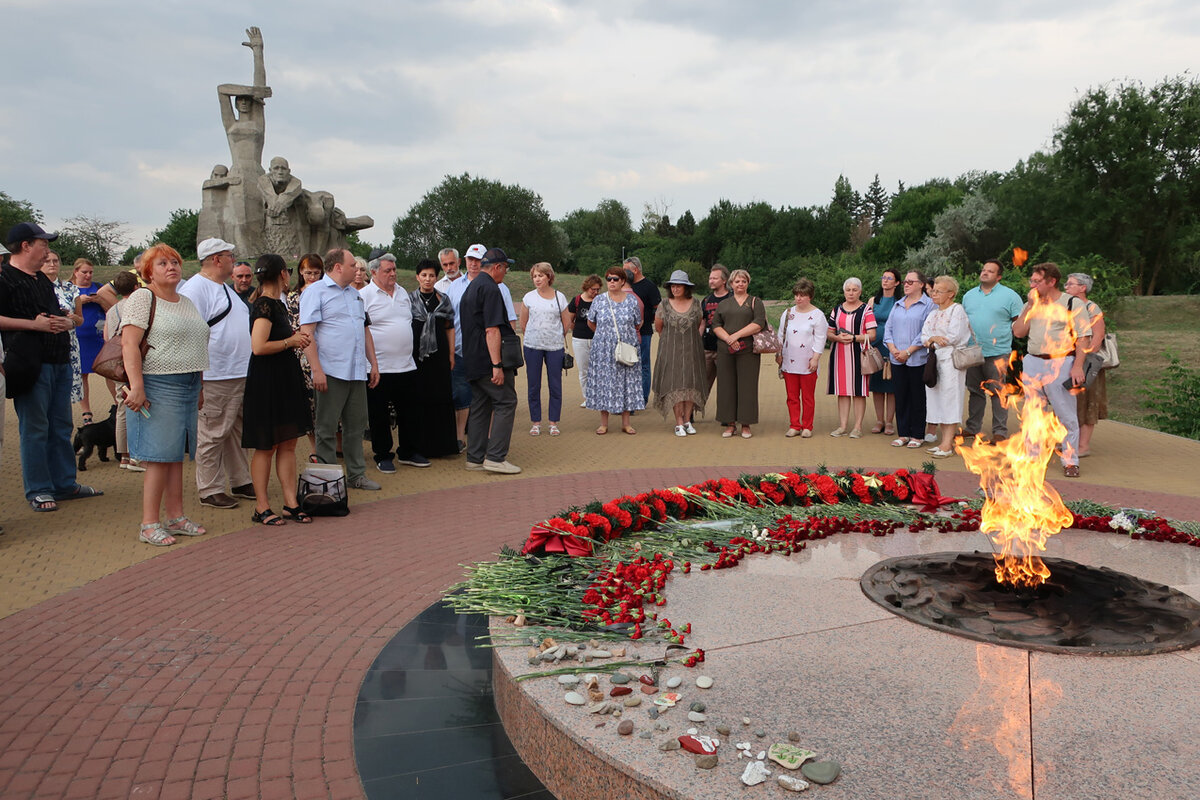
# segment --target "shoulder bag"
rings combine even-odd
[[[768,353],[778,353],[780,350],[780,342],[775,332],[768,319],[764,328],[753,335],[753,352],[757,354]],[[762,303],[761,298],[754,298],[754,302]],[[765,305],[764,308],[764,319],[766,319],[765,312]]]
[[[103,345],[95,358],[92,366],[93,372],[122,384],[128,384],[128,376],[124,366],[122,337],[119,329],[117,334],[109,338]],[[139,345],[140,354],[143,361],[150,347],[148,340],[150,331],[154,321],[156,308],[156,297],[151,290],[151,302],[147,325]]]
[[[786,340],[792,316],[792,309],[789,308],[784,319],[782,335],[779,349],[776,353],[777,373],[780,380],[784,379],[784,372],[782,368],[782,354],[786,344]]]
[[[568,351],[566,347],[566,342],[567,336],[564,332],[564,345],[563,370],[568,371],[574,367],[574,359],[573,354]],[[558,299],[559,293],[555,290],[556,307],[559,309],[560,324],[561,322],[562,306]]]
[[[952,350],[951,357],[953,366],[957,369],[963,370],[983,365],[984,359],[982,350],[968,318],[967,325],[970,336],[968,343]],[[975,344],[969,344],[972,340]],[[963,312],[965,317],[965,309]]]
[[[860,361],[860,372],[864,375],[871,375],[880,372],[884,367],[884,359],[882,354],[871,342],[864,342],[862,345]]]
[[[1112,369],[1118,367],[1120,363],[1116,336],[1115,333],[1106,333],[1105,337],[1098,351],[1098,353],[1102,361],[1101,369]]]
[[[640,356],[638,348],[632,344],[623,342],[620,336],[619,327],[611,300],[608,301],[615,332],[618,339],[615,349],[614,356],[617,363],[626,366],[635,366],[639,364]]]

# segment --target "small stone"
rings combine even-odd
[[[598,683],[599,677],[596,673],[588,673],[583,676],[583,680],[586,685],[590,685]]]
[[[798,743],[801,738],[799,732],[793,731],[788,733],[788,738],[789,742],[794,743]]]
[[[629,683],[632,677],[622,672],[614,672],[610,677],[611,684],[622,685]]]
[[[675,739],[669,739],[659,744],[658,749],[665,752],[673,751],[681,749],[681,743]]]
[[[639,681],[643,684],[647,686],[657,686],[657,680],[653,676],[649,675],[643,675],[639,677]]]
[[[683,749],[696,754],[715,754],[720,742],[709,737],[691,734],[687,734],[682,736],[678,737],[678,741]]]
[[[638,738],[649,740],[653,738],[653,732],[649,730],[645,730],[638,734]]]
[[[764,760],[766,755],[766,751],[759,751],[756,757],[759,761],[763,761]]]
[[[667,688],[672,689],[678,688],[682,682],[682,678],[678,676],[672,676],[667,680],[665,684]]]
[[[716,767],[718,763],[718,756],[715,754],[707,754],[703,755],[697,755],[695,759],[696,767],[700,769],[712,769]]]
[[[632,708],[640,706],[642,702],[642,698],[635,695],[627,696],[623,701],[624,708]]]
[[[605,701],[600,702],[595,702],[587,704],[587,710],[589,714],[605,713],[609,713],[611,709],[609,703]]]
[[[770,746],[768,753],[770,760],[790,770],[798,769],[807,760],[815,757],[816,753],[813,751],[778,741]]]
[[[542,652],[540,656],[541,660],[545,662],[549,662],[555,660],[556,649],[550,649]]]
[[[603,691],[595,687],[588,687],[588,696],[590,701],[594,703],[602,702],[605,696]]]
[[[632,694],[632,688],[627,686],[614,686],[609,693],[611,697],[617,697]]]
[[[708,689],[712,687],[714,683],[713,677],[705,676],[700,676],[696,679],[695,683],[698,688],[704,689]]]
[[[722,723],[716,725],[716,729],[719,734],[725,736],[729,736],[731,733],[731,729],[729,725]]]
[[[651,720],[659,718],[659,712],[658,708],[650,708],[648,711],[648,715]]]
[[[659,690],[656,686],[650,685],[641,685],[641,692],[647,695],[652,695],[657,694]]]
[[[702,723],[707,720],[707,716],[702,713],[694,711],[690,711],[687,716],[690,721],[698,723]]]
[[[618,648],[611,651],[613,657],[618,658],[624,657],[626,652],[625,648]]]
[[[618,734],[625,736],[632,734],[634,727],[632,720],[622,720],[617,727]]]
[[[742,782],[748,786],[753,786],[762,783],[768,779],[771,773],[767,769],[762,762],[756,761],[751,761],[745,768],[741,776]]]
[[[697,735],[699,732],[698,728],[690,727],[685,732],[689,735]]]
[[[744,726],[748,726],[752,723],[751,722],[750,718],[747,717],[743,717],[740,723]]]
[[[580,681],[578,675],[568,674],[566,675],[562,675],[558,677],[558,683],[565,686],[576,686]]]
[[[706,704],[697,700],[690,705],[689,710],[695,712],[701,712],[701,713],[706,711]]]
[[[780,774],[777,778],[778,785],[786,790],[794,792],[800,792],[809,788],[809,783],[797,777],[786,774]]]
[[[565,694],[564,699],[568,704],[579,706],[586,704],[587,700],[577,692],[571,691]]]
[[[609,651],[603,650],[592,650],[588,652],[592,657],[602,659],[607,658],[611,658],[613,654]]]
[[[566,656],[571,657],[576,656],[580,652],[580,648],[576,645],[566,645]]]
[[[840,766],[837,762],[831,761],[812,761],[802,764],[801,771],[804,776],[813,782],[822,785],[831,783],[837,778],[840,773]]]
[[[664,722],[660,721],[656,721],[653,729],[664,732],[670,729],[670,725]]]

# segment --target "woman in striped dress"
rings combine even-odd
[[[848,434],[852,438],[861,438],[861,428],[866,409],[866,399],[869,390],[868,379],[861,371],[861,350],[864,345],[869,346],[877,326],[872,309],[861,301],[862,285],[860,278],[850,277],[843,284],[844,301],[832,310],[829,316],[827,337],[831,344],[828,394],[838,396],[839,425],[831,434],[834,438]],[[855,411],[853,428],[847,431],[851,408]]]

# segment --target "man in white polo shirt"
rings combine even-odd
[[[203,240],[196,249],[201,263],[200,272],[179,289],[179,293],[189,298],[209,325],[209,368],[203,375],[204,404],[198,414],[196,453],[196,481],[201,504],[218,508],[232,509],[238,506],[237,497],[253,500],[255,496],[245,452],[241,446],[245,383],[251,351],[248,307],[226,283],[232,275],[234,264],[234,245],[217,238]]]
[[[396,284],[396,259],[391,253],[385,253],[367,264],[373,279],[359,291],[367,314],[380,376],[378,384],[367,390],[367,410],[374,457],[378,469],[385,474],[396,473],[395,462],[414,467],[430,467],[430,460],[415,450],[414,427],[425,423],[417,415],[412,403],[416,393],[416,363],[413,357],[413,336],[411,301],[407,292]],[[397,427],[396,450],[392,450],[391,418],[394,410]]]

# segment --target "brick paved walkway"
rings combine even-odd
[[[713,424],[701,425],[701,435],[678,441],[655,413],[638,415],[639,436],[593,436],[594,416],[579,409],[573,376],[568,385],[563,437],[531,439],[517,426],[512,460],[529,468],[518,480],[464,472],[455,460],[386,477],[383,495],[354,492],[352,516],[302,527],[242,529],[250,511],[197,513],[215,534],[165,551],[132,544],[140,482],[108,465],[85,474],[109,493],[103,498],[66,505],[56,514],[33,514],[21,501],[12,423],[4,453],[1,515],[8,534],[0,539],[0,583],[4,588],[0,643],[0,797],[362,797],[351,749],[353,707],[361,679],[378,651],[402,627],[460,577],[459,564],[487,558],[503,544],[519,545],[531,524],[568,505],[638,490],[797,464],[842,463],[918,467],[922,458],[887,447],[884,438],[784,440],[781,408],[764,406],[764,420],[753,440],[720,440]],[[1096,456],[1084,462],[1087,484],[1054,480],[1065,495],[1145,506],[1177,518],[1200,519],[1200,496],[1192,476],[1200,445],[1105,422],[1096,435]],[[938,478],[946,494],[966,494],[975,487],[959,460],[952,459]],[[818,430],[836,424],[819,414]],[[781,391],[772,375],[764,390]],[[1129,484],[1176,493],[1158,495]]]

